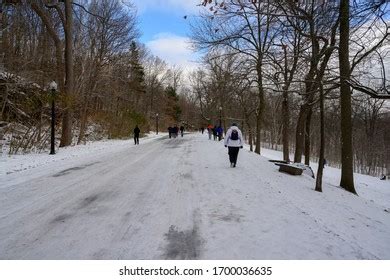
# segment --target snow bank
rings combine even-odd
[[[371,176],[358,173],[354,173],[355,187],[357,191],[358,195],[366,198],[370,201],[374,202],[387,208],[390,210],[390,180],[380,180],[379,178]],[[323,181],[328,185],[334,187],[338,187],[340,182],[341,176],[341,170],[333,167],[325,166],[323,177]],[[280,151],[278,151],[262,148],[261,152],[263,156],[269,159],[274,159],[283,160],[283,153]],[[311,161],[311,166],[316,176],[318,167],[317,163]],[[328,190],[324,189],[325,193]]]
[[[0,176],[28,170],[40,167],[48,166],[53,163],[57,162],[82,159],[91,155],[95,155],[99,153],[103,155],[115,151],[128,148],[130,146],[134,145],[134,139],[128,139],[126,140],[107,140],[91,142],[84,144],[59,148],[56,149],[56,155],[51,155],[47,153],[33,153],[18,155],[8,155],[4,154],[0,159],[0,164],[2,167],[0,170]],[[151,133],[140,139],[140,143],[143,144],[148,142],[156,138],[165,136],[166,134],[162,133],[158,135]]]

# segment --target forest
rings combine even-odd
[[[109,0],[80,0],[76,2],[69,0],[2,0],[1,4],[0,103],[0,136],[3,153],[13,154],[37,151],[46,152],[50,142],[50,104],[55,99],[56,107],[57,146],[63,147],[105,138],[113,139],[130,137],[137,123],[143,133],[156,130],[156,125],[163,133],[169,125],[182,124],[191,131],[221,122],[225,132],[233,121],[240,125],[251,151],[261,155],[261,147],[282,150],[284,161],[303,162],[309,166],[310,161],[319,162],[316,190],[321,191],[321,173],[325,163],[340,168],[342,173],[340,186],[355,194],[353,172],[377,176],[390,176],[390,54],[390,2],[383,0],[211,0],[199,1],[200,14],[195,16],[183,15],[184,21],[191,29],[190,37],[193,50],[202,54],[198,70],[189,71],[168,63],[151,52],[139,39],[142,32],[139,27],[136,6],[131,1]],[[53,93],[48,86],[51,81],[58,83],[58,90]]]

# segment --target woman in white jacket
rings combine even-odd
[[[233,123],[231,127],[228,130],[225,136],[224,143],[225,147],[228,147],[228,151],[230,163],[231,168],[232,167],[236,167],[237,160],[238,154],[240,148],[243,148],[243,139],[241,130],[237,127],[236,123]]]

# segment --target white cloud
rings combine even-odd
[[[132,0],[141,15],[145,10],[156,10],[173,12],[180,13],[194,13],[200,10],[197,5],[201,3],[201,0]]]
[[[194,69],[199,65],[195,62],[199,56],[190,49],[190,43],[188,37],[184,37],[169,33],[160,33],[155,36],[153,40],[146,42],[146,46],[150,49],[153,54],[159,57],[164,60],[172,66],[175,65],[179,66],[184,69],[185,74]]]

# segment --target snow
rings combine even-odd
[[[324,180],[323,193],[314,192],[315,181],[307,175],[293,176],[278,172],[278,167],[269,162],[267,157],[280,160],[280,153],[263,149],[263,157],[244,149],[239,152],[237,168],[229,168],[227,151],[222,142],[208,140],[206,135],[193,133],[172,140],[163,135],[140,139],[140,146],[135,146],[131,140],[98,142],[59,150],[58,155],[22,155],[1,159],[0,190],[0,259],[390,259],[390,183],[373,177],[356,174],[356,183],[359,196],[351,194],[337,187],[340,170],[326,166]]]
[[[380,205],[386,208],[390,209],[390,180],[379,180],[379,178],[361,174],[357,173],[354,173],[355,187],[359,195],[369,200],[375,201],[375,203]],[[329,185],[335,187],[339,186],[340,181],[341,177],[341,171],[340,169],[328,166],[325,166],[323,177],[323,180]],[[269,159],[283,160],[283,152],[262,148],[261,155]],[[311,162],[310,166],[311,166],[316,176],[318,167],[317,163]]]
[[[0,79],[5,80],[9,82],[16,83],[20,85],[29,86],[37,89],[41,89],[41,88],[38,84],[33,82],[29,82],[27,79],[23,78],[22,77],[12,73],[4,71],[0,71]],[[22,92],[22,94],[26,94],[24,93]]]
[[[10,155],[4,151],[0,157],[0,163],[4,168],[0,168],[0,179],[4,178],[7,179],[6,175],[22,171],[27,171],[39,167],[44,167],[50,165],[55,162],[65,161],[65,164],[69,162],[73,164],[75,160],[87,157],[96,153],[102,155],[122,149],[125,149],[134,144],[134,139],[128,139],[126,140],[106,140],[94,142],[90,141],[83,145],[77,145],[61,148],[56,148],[56,155],[50,155],[48,151],[45,153],[37,153]],[[143,143],[147,143],[157,137],[161,137],[168,134],[160,133],[160,135],[150,134],[146,135],[143,139]]]

